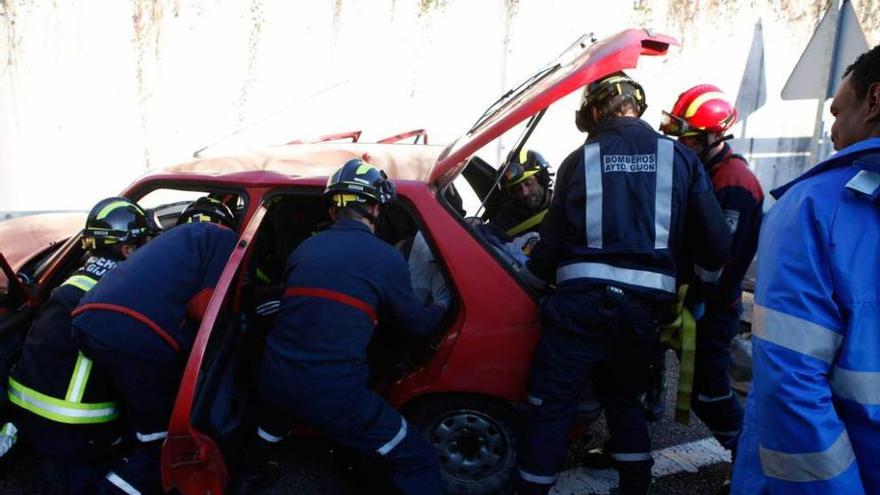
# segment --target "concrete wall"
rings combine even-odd
[[[763,25],[768,102],[747,120],[747,141],[738,142],[741,151],[751,146],[759,176],[767,185],[797,175],[804,166],[816,108],[815,101],[786,102],[778,95],[828,3],[799,0],[637,0],[633,1],[539,0],[226,0],[0,0],[0,206],[0,216],[8,211],[86,209],[98,198],[116,193],[147,169],[189,159],[195,150],[214,143],[211,153],[360,128],[367,140],[423,126],[434,143],[446,143],[464,131],[493,99],[557,54],[583,32],[593,31],[600,37],[628,27],[648,27],[680,38],[682,48],[633,72],[646,86],[650,107],[645,119],[657,125],[661,108],[669,108],[680,91],[701,81],[717,84],[734,99],[738,93],[757,20]],[[576,95],[553,108],[530,143],[556,164],[583,139],[572,126]],[[853,1],[871,46],[880,42],[880,0]],[[511,137],[489,146],[483,154],[492,163],[505,153]],[[734,131],[742,138],[741,123]]]

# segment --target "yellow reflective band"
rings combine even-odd
[[[120,201],[116,201],[106,206],[100,211],[96,217],[97,221],[105,217],[114,210],[121,207],[128,207],[131,203]]]
[[[271,283],[271,280],[261,269],[257,268],[256,273],[256,277],[258,281],[260,281],[264,283]]]
[[[96,284],[97,280],[87,276],[83,275],[74,275],[68,279],[60,285],[71,285],[80,289],[87,292],[93,288]]]
[[[695,115],[704,102],[714,99],[725,99],[725,94],[718,92],[708,92],[699,96],[692,101],[688,107],[685,114],[685,118],[689,118]]]
[[[58,422],[69,424],[88,424],[105,423],[115,420],[118,416],[117,402],[91,403],[75,403],[51,397],[24,386],[10,377],[9,382],[8,396],[11,402],[22,408],[47,419]]]
[[[525,164],[527,160],[528,155],[528,151],[524,148],[520,150],[519,157],[519,163],[521,164]]]
[[[65,398],[66,401],[77,403],[82,402],[82,398],[87,384],[92,366],[92,361],[79,352],[74,369]]]
[[[358,168],[356,171],[356,175],[360,175],[364,174],[374,168],[373,166],[365,162],[363,162]]]
[[[549,209],[545,209],[521,223],[513,227],[506,232],[507,235],[512,237],[536,225],[540,224],[547,213]]]
[[[334,204],[338,207],[342,207],[346,206],[347,202],[352,201],[356,202],[358,198],[356,195],[350,194],[337,194],[333,196]]]
[[[96,247],[96,241],[94,238],[90,237],[83,237],[82,240],[82,248],[86,250],[93,249],[97,248]]]

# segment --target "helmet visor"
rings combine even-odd
[[[677,137],[694,135],[700,133],[700,129],[695,128],[689,125],[686,120],[671,114],[663,110],[659,129],[663,134]]]

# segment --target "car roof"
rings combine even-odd
[[[325,178],[329,176],[351,158],[363,158],[385,172],[393,179],[426,182],[430,171],[442,150],[442,146],[418,144],[403,144],[347,143],[330,142],[326,143],[281,145],[231,156],[199,159],[155,170],[147,174],[138,182],[160,178],[180,178],[234,176],[246,183],[283,182],[305,178]]]

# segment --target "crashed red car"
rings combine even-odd
[[[201,159],[150,173],[132,184],[122,195],[167,212],[161,223],[173,224],[175,205],[184,205],[186,195],[212,194],[231,204],[239,219],[239,241],[222,274],[200,326],[182,380],[163,449],[162,472],[165,489],[188,494],[224,493],[248,412],[248,353],[260,345],[253,302],[262,284],[279,280],[277,263],[268,262],[274,252],[284,252],[328,220],[321,194],[329,175],[349,158],[363,157],[387,173],[397,185],[399,200],[386,211],[376,233],[391,244],[403,244],[419,233],[425,238],[441,275],[453,295],[453,313],[434,340],[417,348],[398,348],[385,336],[394,329],[378,327],[370,357],[375,372],[374,385],[390,402],[423,427],[437,451],[452,493],[492,494],[506,489],[516,457],[514,426],[532,351],[540,332],[536,294],[521,281],[507,260],[470,226],[466,214],[491,217],[501,198],[496,182],[498,171],[478,154],[488,144],[517,125],[525,129],[514,150],[521,149],[549,105],[607,74],[636,66],[641,55],[664,55],[675,39],[634,28],[597,42],[583,36],[560,56],[490,106],[466,133],[445,147],[428,144],[424,131],[415,131],[369,143],[359,142],[360,132],[328,136],[309,142],[299,141],[237,156]],[[36,306],[83,254],[75,236],[53,255],[51,263],[30,274],[34,286],[21,288]],[[463,212],[459,192],[467,187],[483,204],[478,212]],[[417,143],[404,145],[400,140],[410,138]]]

